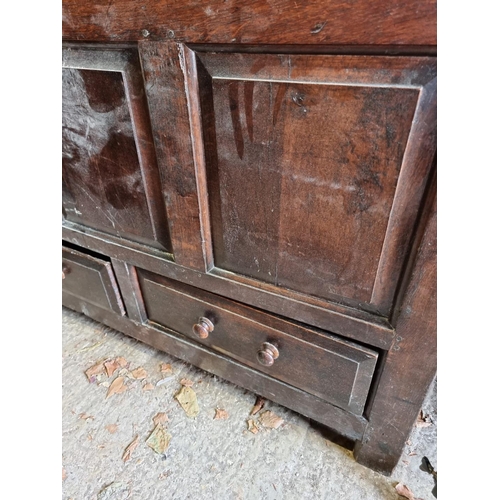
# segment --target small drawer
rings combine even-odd
[[[111,263],[98,257],[75,250],[71,248],[63,247],[62,252],[62,281],[63,303],[65,306],[65,294],[72,296],[95,305],[101,308],[113,311],[124,316],[125,311],[113,272]],[[73,300],[67,301],[73,303]]]
[[[148,320],[195,340],[238,361],[358,415],[362,415],[378,356],[377,352],[338,337],[296,324],[230,300],[139,269],[138,274]]]

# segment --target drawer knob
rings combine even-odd
[[[62,279],[65,279],[67,274],[69,274],[70,270],[69,266],[63,263],[62,268]]]
[[[204,317],[201,317],[196,324],[192,328],[195,335],[202,339],[208,338],[210,332],[214,331],[214,326],[212,322],[208,319]]]
[[[257,356],[259,363],[265,366],[273,366],[274,362],[279,356],[279,351],[275,345],[268,342],[262,344],[261,350],[258,351]]]

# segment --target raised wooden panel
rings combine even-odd
[[[435,62],[433,58],[338,56],[306,56],[197,53],[197,73],[205,155],[214,264],[216,271],[223,270],[274,286],[276,290],[289,289],[328,300],[346,302],[351,305],[368,304],[383,314],[389,313],[434,154],[434,116]]]
[[[63,50],[62,90],[63,104],[63,214],[66,220],[94,228],[115,236],[171,252],[171,248],[165,206],[163,201],[142,81],[140,65],[136,51],[132,49],[91,49],[68,47]]]

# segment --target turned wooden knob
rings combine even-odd
[[[202,339],[208,338],[210,332],[214,331],[214,326],[212,322],[208,319],[204,317],[200,317],[198,321],[193,327],[192,329],[195,335]]]
[[[264,366],[272,366],[274,362],[279,356],[279,351],[275,345],[267,342],[262,344],[261,350],[259,350],[257,354],[257,358],[260,364]]]

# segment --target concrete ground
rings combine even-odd
[[[63,341],[62,462],[62,498],[66,500],[123,500],[189,499],[198,500],[337,499],[358,500],[401,499],[394,486],[400,482],[406,484],[417,499],[433,500],[434,478],[419,468],[423,456],[427,456],[437,470],[436,444],[437,422],[435,384],[424,403],[423,411],[431,420],[414,429],[399,464],[391,477],[385,477],[356,463],[350,451],[326,439],[325,434],[305,417],[269,401],[257,416],[248,416],[256,400],[255,395],[63,307],[62,322]],[[145,443],[155,427],[152,419],[160,412],[167,413],[168,421],[161,425],[173,437],[164,454],[157,453]],[[190,380],[199,405],[197,418],[189,418],[174,396],[180,388],[182,379]],[[124,357],[128,365],[118,368],[109,379],[106,374],[97,375],[91,384],[84,372],[99,361]],[[266,428],[258,420],[267,409],[285,421],[277,428]],[[127,390],[107,396],[111,382],[122,375]],[[247,431],[249,419],[255,420],[259,430],[256,434]],[[160,363],[171,364],[172,372],[160,373]],[[129,460],[123,460],[126,448],[135,441]],[[214,419],[217,409],[227,411],[227,418]],[[130,373],[141,367],[148,373],[142,380],[140,372]]]

